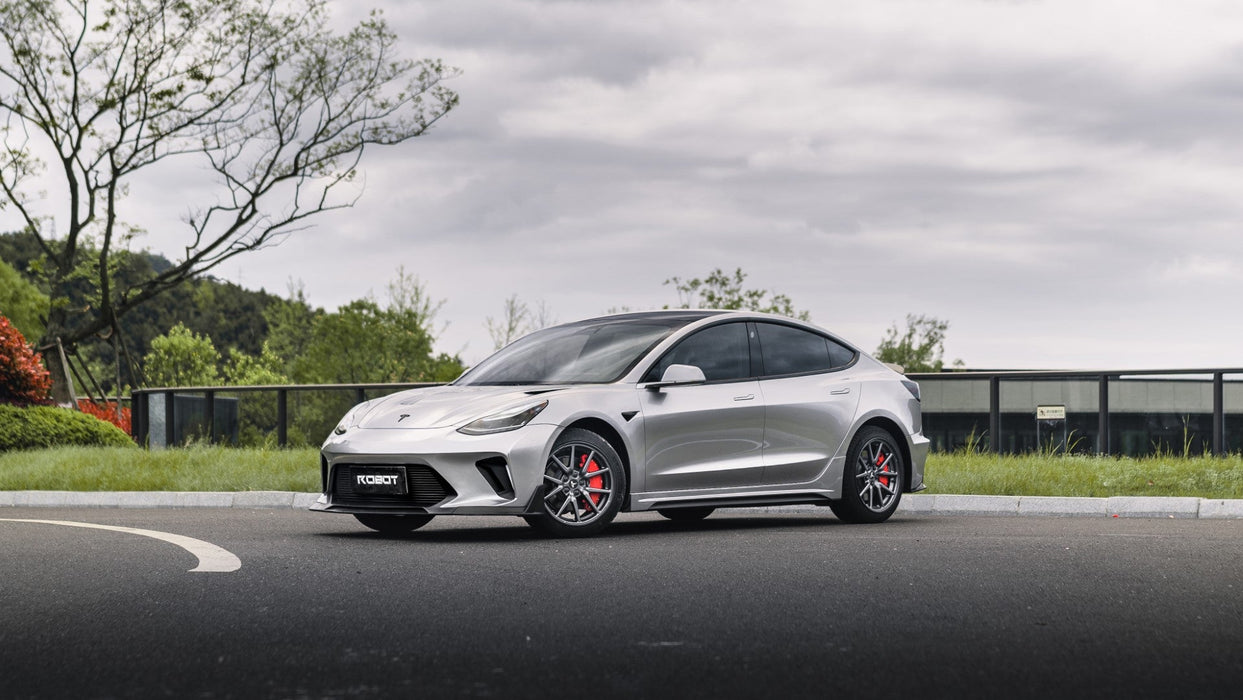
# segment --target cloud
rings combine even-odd
[[[400,263],[421,276],[450,324],[441,344],[475,362],[491,347],[482,323],[512,292],[529,301],[544,299],[559,319],[572,320],[620,306],[646,309],[677,300],[663,280],[743,267],[752,284],[787,294],[817,319],[869,349],[908,312],[933,314],[951,321],[947,353],[974,366],[1139,366],[1235,363],[1243,332],[1221,323],[1224,300],[1243,295],[1236,262],[1243,258],[1243,199],[1240,56],[1243,48],[1243,4],[1209,0],[1186,2],[1100,0],[1066,3],[931,0],[712,2],[695,0],[591,2],[516,0],[390,1],[379,3],[410,57],[436,56],[464,71],[453,83],[462,104],[424,138],[367,154],[364,197],[354,209],[329,215],[275,249],[238,259],[221,272],[273,290],[301,277],[313,302],[330,307],[379,289]],[[192,173],[168,174],[181,200],[195,200]],[[363,9],[339,1],[331,7],[341,27],[361,18]],[[170,209],[146,204],[148,230],[160,232]],[[1173,344],[1153,343],[1154,330],[1197,340]],[[176,239],[153,233],[149,240],[175,254]]]

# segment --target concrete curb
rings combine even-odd
[[[911,514],[1060,517],[1109,517],[1243,519],[1243,500],[1207,499],[1188,497],[1131,497],[1085,498],[1034,496],[978,496],[939,494],[904,494],[898,513]],[[0,491],[0,507],[139,508],[189,508],[306,509],[315,502],[320,494],[270,491],[224,492],[85,492],[63,491]],[[760,508],[722,509],[732,513],[825,513],[825,508],[814,506],[775,506]]]

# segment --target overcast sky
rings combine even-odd
[[[530,304],[542,300],[559,322],[597,315],[612,307],[653,308],[678,300],[663,280],[743,267],[751,285],[787,294],[819,324],[872,351],[889,325],[914,312],[950,321],[945,360],[960,358],[970,367],[1186,367],[1243,365],[1243,5],[1234,1],[767,0],[763,2],[454,0],[378,2],[411,58],[438,57],[463,71],[452,83],[462,103],[428,135],[389,150],[368,152],[365,195],[353,210],[323,217],[275,249],[235,259],[219,270],[222,277],[283,294],[289,279],[302,280],[311,303],[330,308],[374,291],[380,298],[399,264],[419,276],[442,306],[440,348],[475,363],[492,349],[484,324],[513,292]],[[333,5],[339,21],[361,16],[365,1]],[[141,244],[166,247],[154,234]]]

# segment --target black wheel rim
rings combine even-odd
[[[900,460],[893,446],[887,440],[875,438],[864,445],[857,459],[855,481],[861,503],[871,511],[879,513],[888,509],[897,497],[900,489]]]
[[[569,443],[558,448],[549,456],[544,477],[546,492],[543,499],[545,511],[558,522],[573,526],[587,525],[601,517],[609,508],[615,496],[615,481],[612,465],[592,446],[581,443]]]

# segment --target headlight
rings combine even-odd
[[[333,430],[333,434],[342,435],[357,424],[360,419],[367,413],[370,407],[370,402],[365,402],[355,406],[349,410]]]
[[[549,404],[547,400],[543,400],[537,403],[524,405],[480,418],[460,428],[459,432],[470,435],[482,435],[503,432],[517,429],[526,425]]]

